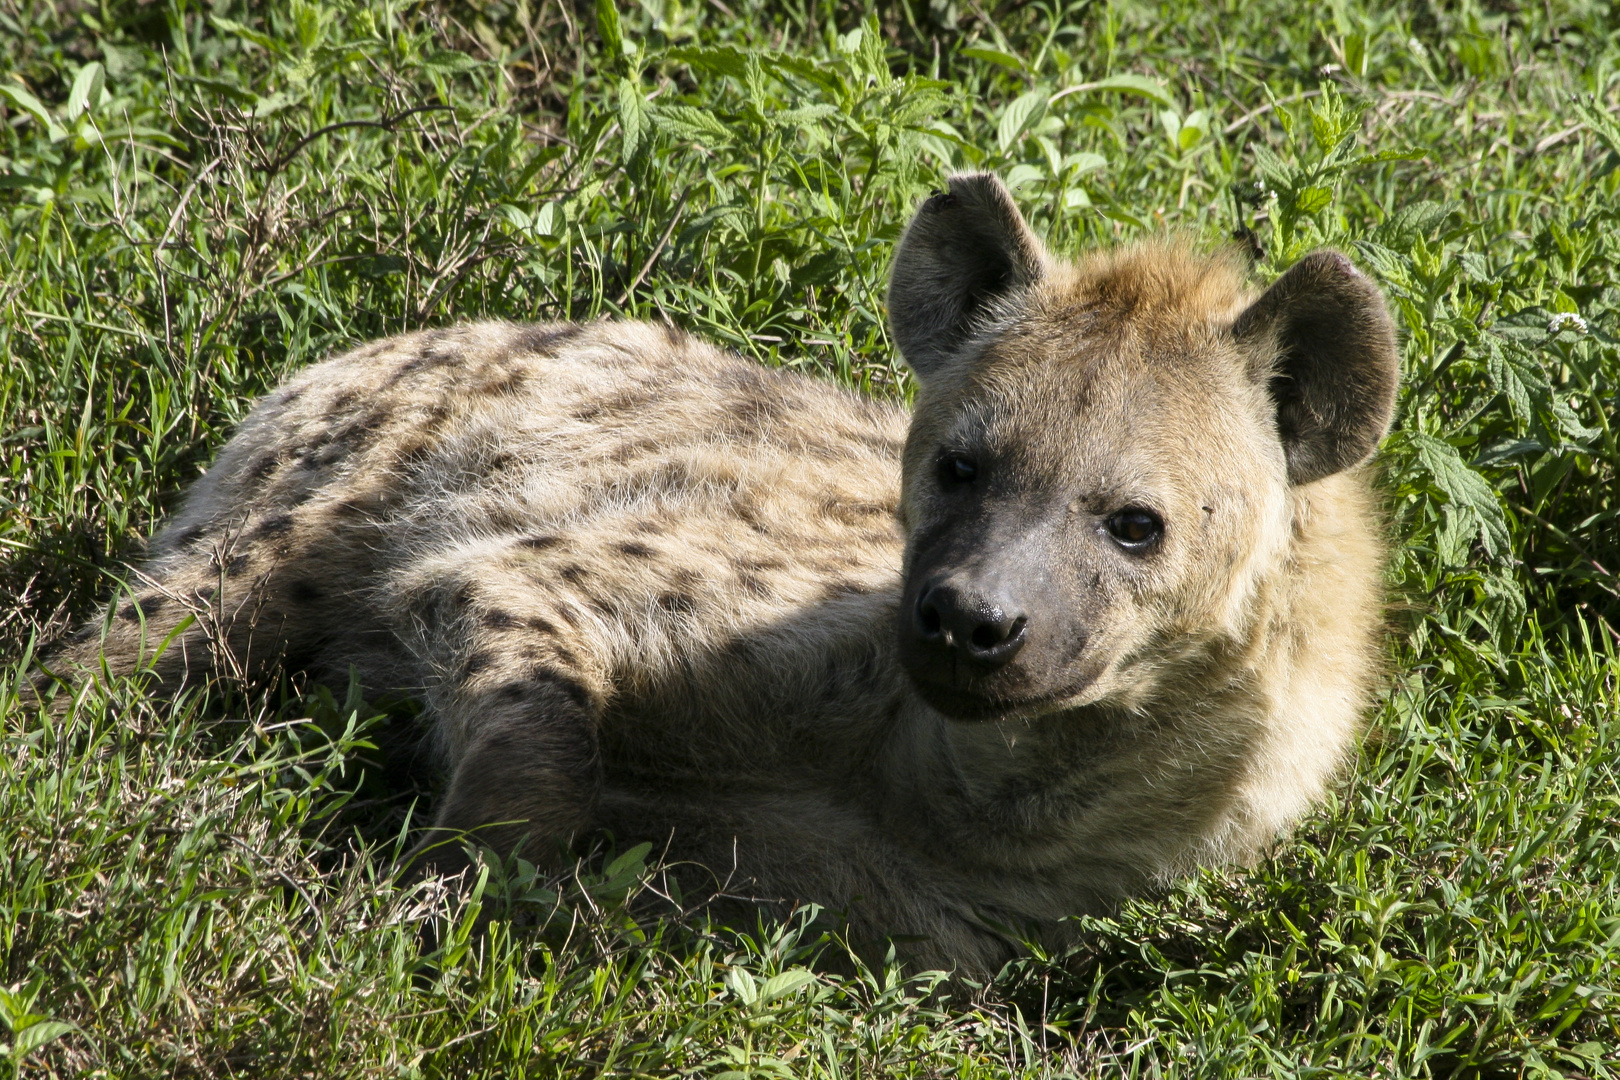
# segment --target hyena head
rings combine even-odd
[[[1286,568],[1296,500],[1289,491],[1353,467],[1370,454],[1390,421],[1398,377],[1393,328],[1378,290],[1339,253],[1318,250],[1290,269],[1257,301],[1245,293],[1238,266],[1164,245],[1101,255],[1073,264],[1050,258],[993,175],[960,176],[923,204],[898,246],[889,293],[891,327],[921,386],[905,456],[903,506],[908,538],[899,631],[901,657],[920,694],[947,714],[963,719],[1041,715],[1091,703],[1137,704],[1223,641],[1242,647],[1257,593]]]

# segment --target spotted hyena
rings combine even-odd
[[[896,252],[888,303],[895,338],[920,387],[912,412],[755,364],[661,325],[480,323],[380,340],[302,372],[260,403],[155,541],[136,596],[66,658],[125,672],[144,662],[171,688],[222,669],[251,674],[282,662],[341,683],[354,667],[370,690],[419,697],[447,780],[433,836],[469,829],[494,849],[545,858],[588,829],[647,841],[764,896],[814,901],[845,914],[857,941],[901,935],[915,963],[985,971],[1009,954],[1007,928],[1057,935],[1057,924],[1197,865],[1251,859],[1317,799],[1353,742],[1377,667],[1383,547],[1363,462],[1389,424],[1397,377],[1394,333],[1379,292],[1338,253],[1313,253],[1255,298],[1230,260],[1150,246],[1061,261],[1045,253],[997,179],[962,175],[922,205]]]

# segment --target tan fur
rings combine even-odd
[[[1062,264],[1027,246],[1028,272],[944,340],[913,329],[924,384],[914,417],[807,378],[764,369],[675,331],[636,323],[536,326],[484,323],[387,339],[307,369],[261,402],[154,543],[138,598],[63,659],[129,672],[190,612],[204,613],[153,665],[170,689],[223,669],[251,676],[281,659],[341,683],[353,664],[369,690],[419,696],[450,783],[438,823],[543,858],[580,831],[608,827],[622,844],[646,838],[758,897],[814,901],[847,915],[857,941],[907,934],[913,963],[990,971],[1011,953],[1009,931],[1063,937],[1061,917],[1095,910],[1200,863],[1250,860],[1315,802],[1352,745],[1375,673],[1383,549],[1365,474],[1358,468],[1291,485],[1264,380],[1281,345],[1231,329],[1252,301],[1233,266],[1171,247],[1143,248]],[[1087,589],[1087,633],[1107,655],[1094,679],[1068,698],[980,719],[956,719],[925,701],[895,654],[906,601],[907,534],[944,515],[930,480],[940,442],[966,423],[1017,479],[995,513],[1048,522],[1060,587]],[[1073,543],[1097,544],[1089,503],[1114,490],[1149,491],[1167,507],[1164,546],[1110,585]],[[904,249],[890,306],[905,304]]]

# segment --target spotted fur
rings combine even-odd
[[[1010,955],[1017,932],[1062,938],[1062,917],[1097,910],[1196,865],[1252,859],[1317,799],[1351,747],[1375,675],[1383,547],[1362,460],[1387,422],[1395,353],[1381,299],[1341,257],[1325,253],[1256,302],[1230,262],[1148,246],[1064,263],[1046,254],[993,177],[960,177],[921,209],[898,252],[890,304],[898,341],[922,382],[915,415],[792,373],[767,370],[672,329],[637,323],[523,326],[493,321],[388,338],[309,368],[263,399],[154,542],[135,598],[62,659],[123,672],[147,662],[171,690],[219,672],[253,676],[286,661],[340,684],[354,667],[369,690],[419,697],[448,783],[435,823],[541,859],[589,829],[652,842],[741,894],[816,902],[845,915],[858,942],[899,935],[912,962],[986,972]],[[905,660],[920,574],[1018,576],[1032,639],[1017,661],[982,677]],[[1154,552],[1122,561],[1100,528],[1121,499],[1154,499],[1166,531]],[[969,444],[984,464],[978,501],[954,502],[937,477],[940,453]],[[151,654],[188,615],[197,616],[154,662]]]

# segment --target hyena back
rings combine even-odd
[[[1231,264],[1162,246],[1060,262],[1045,254],[994,177],[968,176],[924,204],[898,248],[889,299],[895,335],[921,386],[912,415],[792,373],[771,372],[675,331],[643,324],[477,325],[390,338],[305,370],[261,402],[155,541],[135,598],[61,660],[131,671],[192,612],[197,614],[150,666],[171,689],[223,670],[252,676],[282,662],[341,683],[354,668],[369,690],[418,696],[449,783],[434,826],[541,859],[587,829],[647,841],[761,896],[814,901],[844,914],[857,942],[904,935],[912,962],[987,972],[1010,954],[1008,929],[1061,938],[1060,923],[1202,863],[1251,859],[1317,799],[1352,745],[1376,670],[1383,549],[1362,462],[1388,424],[1395,385],[1395,343],[1381,297],[1340,255],[1317,252],[1254,299]]]

